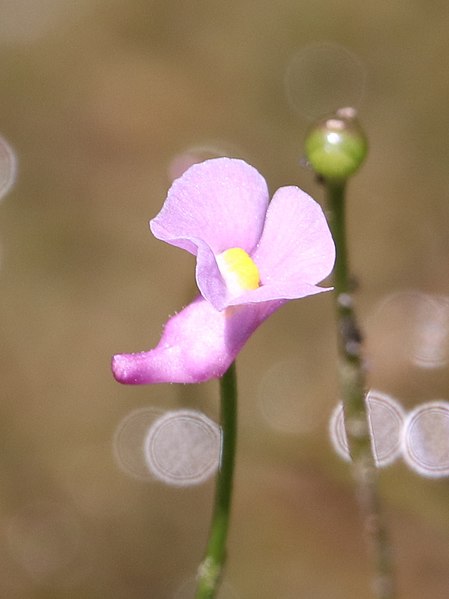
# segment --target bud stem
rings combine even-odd
[[[377,599],[394,599],[395,595],[391,550],[378,489],[378,476],[372,449],[366,401],[365,402],[366,375],[362,350],[362,336],[356,318],[353,302],[353,286],[349,272],[345,220],[345,182],[338,183],[325,180],[326,198],[329,211],[329,222],[336,246],[336,262],[334,272],[335,302],[337,325],[340,385],[344,411],[345,428],[353,466],[352,470],[357,489],[357,495],[372,556],[374,569],[373,584],[373,596]]]

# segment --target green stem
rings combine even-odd
[[[222,432],[222,449],[220,466],[217,476],[215,500],[209,537],[204,558],[198,569],[197,580],[197,588],[195,599],[212,599],[216,596],[226,557],[226,542],[229,525],[232,494],[237,430],[237,391],[235,362],[233,363],[220,380],[220,417]]]
[[[362,350],[362,337],[355,315],[352,293],[354,285],[350,278],[347,250],[345,220],[345,184],[325,181],[328,208],[330,212],[329,222],[334,238],[337,253],[334,274],[334,292],[338,330],[339,374],[344,413],[345,428],[353,466],[353,474],[357,487],[357,492],[365,528],[373,558],[374,566],[373,592],[376,599],[394,599],[395,595],[391,552],[378,489],[378,477],[372,449],[369,423],[365,398],[366,388],[365,380],[366,376]]]

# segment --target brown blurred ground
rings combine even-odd
[[[112,439],[119,421],[135,408],[189,406],[217,416],[216,384],[193,387],[126,388],[114,383],[108,365],[112,353],[150,348],[157,340],[163,321],[194,295],[192,258],[151,238],[146,221],[158,212],[169,184],[169,167],[174,157],[193,147],[211,146],[244,158],[263,173],[271,188],[296,183],[320,200],[322,195],[309,172],[298,165],[309,118],[289,105],[284,88],[285,71],[294,54],[311,45],[326,42],[345,48],[359,60],[366,83],[357,107],[370,141],[370,159],[350,187],[349,221],[353,268],[362,283],[358,299],[362,322],[369,334],[372,385],[398,398],[406,408],[429,399],[448,399],[448,366],[423,371],[403,359],[401,338],[407,339],[407,317],[395,332],[378,314],[378,305],[392,293],[411,289],[439,295],[449,294],[448,55],[449,7],[443,2],[370,3],[322,1],[306,4],[290,1],[132,1],[42,2],[41,13],[51,15],[50,24],[30,18],[30,4],[21,0],[0,9],[25,8],[0,35],[0,132],[18,152],[18,182],[0,207],[1,272],[0,535],[0,598],[169,599],[194,572],[203,550],[214,484],[182,491],[125,477],[113,461]],[[241,393],[240,438],[233,525],[229,547],[228,579],[241,599],[358,599],[367,596],[365,555],[347,468],[330,449],[326,423],[336,400],[334,340],[331,297],[325,295],[287,305],[253,337],[239,360]],[[449,592],[449,482],[424,480],[398,463],[382,473],[382,486],[396,546],[401,597],[445,599]],[[292,391],[311,425],[284,434],[264,420],[259,405],[259,381],[266,371],[280,360],[296,361],[304,373],[303,387],[292,382]],[[13,24],[26,19],[31,33],[11,35]]]

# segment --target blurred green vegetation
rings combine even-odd
[[[0,321],[2,338],[0,424],[0,596],[9,598],[170,599],[195,570],[205,545],[214,481],[197,488],[179,490],[128,478],[113,461],[113,435],[118,424],[131,410],[148,405],[163,409],[187,405],[217,416],[217,385],[123,388],[113,381],[108,364],[113,353],[146,349],[155,344],[164,321],[194,295],[193,262],[188,255],[153,239],[146,225],[165,199],[172,159],[193,148],[242,157],[262,171],[271,189],[295,183],[321,201],[321,190],[300,164],[314,96],[332,109],[354,98],[371,145],[368,160],[349,188],[349,224],[353,269],[360,280],[359,309],[368,340],[371,385],[398,398],[407,409],[429,399],[448,399],[448,366],[423,370],[405,359],[413,317],[399,305],[401,318],[384,318],[378,307],[390,294],[410,289],[445,296],[449,293],[449,173],[448,99],[449,6],[443,2],[277,1],[94,0],[76,3],[61,0],[0,2],[0,101],[0,132],[18,152],[17,184],[0,205]],[[327,422],[336,400],[335,350],[331,298],[325,295],[291,303],[269,320],[247,345],[238,362],[241,393],[239,451],[227,579],[241,599],[359,599],[367,596],[367,560],[347,466],[335,456],[328,441]],[[399,462],[382,472],[381,481],[396,551],[401,597],[446,599],[449,587],[449,481],[422,479]],[[284,433],[262,418],[259,383],[272,366],[285,360],[296,362],[304,377],[300,385],[295,371],[289,391],[309,425]],[[314,62],[309,59],[307,72],[288,68],[300,52],[326,44],[329,62],[342,55],[347,90],[338,79],[313,82]],[[298,90],[300,101],[292,106],[285,88],[286,72]]]

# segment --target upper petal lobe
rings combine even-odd
[[[226,158],[217,158],[194,165],[172,184],[163,207],[159,214],[150,223],[150,228],[157,238],[187,250],[196,255],[199,240],[206,244],[217,254],[231,247],[240,247],[249,252],[253,250],[259,239],[262,232],[269,198],[266,182],[256,169],[241,160]]]

